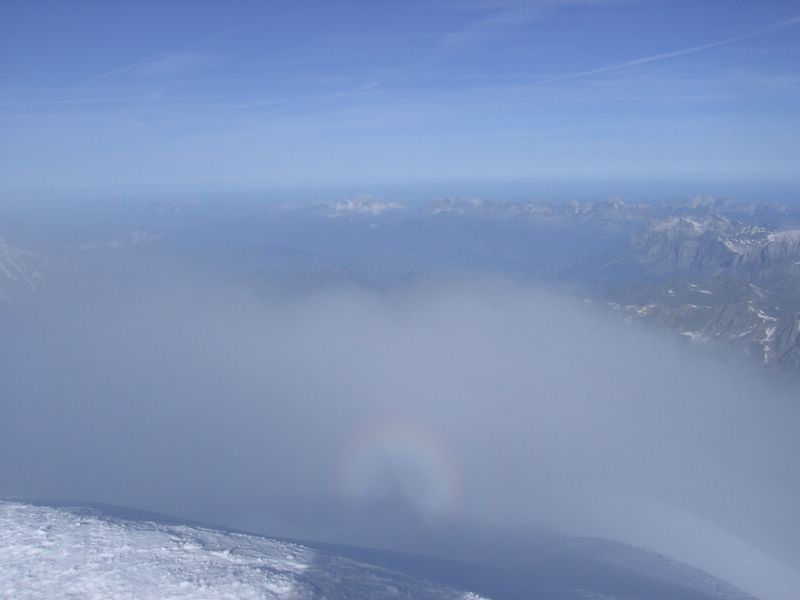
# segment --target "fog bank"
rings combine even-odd
[[[77,498],[133,506],[268,533],[474,558],[456,539],[466,531],[476,540],[507,527],[607,538],[635,544],[702,568],[763,598],[784,599],[800,587],[800,472],[796,469],[798,409],[794,398],[759,378],[633,328],[607,321],[598,313],[545,292],[489,280],[372,294],[350,291],[309,294],[287,301],[264,301],[245,292],[182,284],[133,294],[124,302],[96,306],[67,303],[42,320],[32,319],[10,329],[0,342],[0,496]]]

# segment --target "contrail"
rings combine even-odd
[[[778,22],[755,31],[742,35],[687,48],[653,55],[583,71],[565,74],[538,81],[531,85],[537,86],[568,79],[580,78],[613,71],[664,60],[748,39],[760,36],[775,30],[798,24],[800,24],[800,16]]]

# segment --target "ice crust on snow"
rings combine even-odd
[[[186,525],[173,525],[111,518],[87,509],[62,509],[0,500],[0,597],[21,600],[68,598],[95,599],[213,599],[250,600],[335,598],[480,600],[479,596],[408,577],[394,571],[319,551],[297,544],[257,536]]]

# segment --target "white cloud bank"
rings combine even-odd
[[[514,553],[491,531],[551,529],[577,535],[606,537],[643,546],[706,570],[765,599],[784,599],[800,586],[800,522],[796,508],[800,493],[796,402],[765,383],[633,329],[623,329],[582,308],[545,293],[485,281],[376,295],[348,292],[308,296],[291,303],[266,303],[244,294],[196,288],[162,290],[129,299],[126,305],[65,307],[48,322],[10,332],[0,346],[0,449],[1,495],[79,498],[145,508],[267,533],[366,544],[467,558],[476,552],[457,537],[472,527],[498,550],[498,561]]]

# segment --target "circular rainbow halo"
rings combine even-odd
[[[457,484],[457,472],[447,448],[433,432],[416,422],[395,420],[372,423],[357,435],[345,455],[341,480],[344,496],[357,507],[372,507],[399,497],[424,516],[429,518],[442,517],[452,514],[455,507]]]

